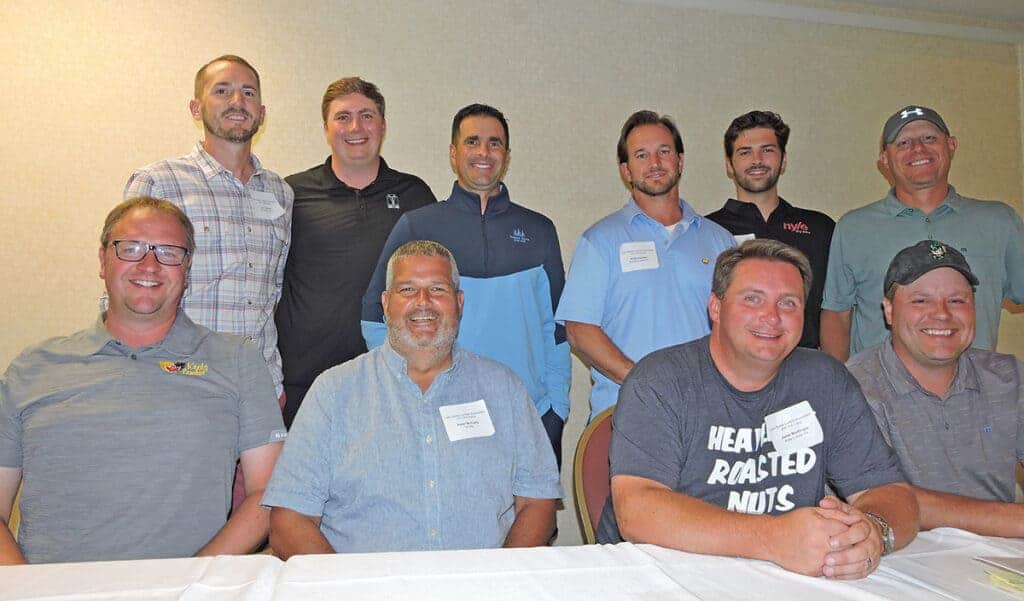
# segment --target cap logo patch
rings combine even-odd
[[[944,245],[932,242],[929,246],[929,249],[932,259],[936,261],[940,261],[944,259],[946,255],[946,249]]]
[[[900,119],[906,119],[912,115],[915,115],[919,117],[925,117],[924,111],[920,108],[914,108],[910,108],[903,110],[900,114]]]

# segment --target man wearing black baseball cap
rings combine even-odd
[[[922,529],[951,526],[993,536],[1024,537],[1024,505],[1014,503],[1017,465],[1024,459],[1024,367],[1014,356],[970,347],[975,331],[975,289],[982,284],[960,251],[940,241],[924,240],[899,252],[889,265],[884,280],[883,312],[891,331],[891,338],[853,357],[846,365],[859,382],[886,441],[894,450],[919,502]]]
[[[1018,213],[1002,202],[976,200],[960,195],[947,179],[958,143],[943,118],[933,109],[911,104],[894,113],[883,125],[879,162],[891,175],[893,186],[885,198],[845,214],[835,228],[830,249],[821,316],[821,349],[844,361],[851,355],[883,341],[887,334],[881,308],[882,285],[887,263],[902,248],[918,240],[943,240],[971,260],[981,280],[977,293],[977,334],[973,345],[985,349],[995,348],[1003,299],[1024,303],[1024,226]]]

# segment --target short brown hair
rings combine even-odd
[[[666,128],[672,136],[676,152],[680,154],[684,154],[684,147],[680,132],[671,117],[648,110],[641,110],[632,114],[623,125],[617,147],[617,155],[620,164],[628,162],[627,137],[632,130],[641,125],[660,125]]]
[[[358,77],[346,77],[334,81],[327,87],[322,100],[322,117],[325,124],[328,118],[329,105],[338,98],[355,93],[361,94],[374,102],[383,120],[385,116],[385,99],[377,86]]]
[[[101,234],[100,241],[103,248],[109,247],[111,233],[116,224],[130,212],[137,209],[151,209],[155,211],[175,218],[180,224],[185,236],[186,246],[190,255],[194,253],[195,247],[195,238],[194,227],[188,216],[179,208],[169,201],[150,197],[135,197],[123,201],[111,210],[106,217]]]
[[[801,251],[787,244],[771,239],[754,239],[745,242],[739,246],[725,250],[717,257],[712,282],[712,293],[720,299],[724,298],[726,292],[732,283],[735,269],[740,262],[749,259],[759,259],[787,263],[795,267],[800,274],[803,284],[805,302],[812,286],[812,270],[808,259]]]
[[[205,77],[207,68],[217,62],[228,62],[241,65],[249,69],[255,77],[257,85],[257,91],[261,89],[260,77],[256,69],[247,61],[243,58],[236,55],[226,54],[214,59],[203,65],[197,72],[195,76],[195,83],[194,98],[197,99],[201,98],[205,82]]]

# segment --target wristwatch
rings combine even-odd
[[[895,535],[893,530],[885,519],[881,516],[877,514],[869,512],[865,512],[866,516],[874,521],[879,527],[883,544],[883,556],[890,554],[895,549]]]

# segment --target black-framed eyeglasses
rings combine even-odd
[[[130,262],[141,262],[151,250],[158,263],[167,266],[181,266],[190,253],[189,249],[180,246],[167,244],[150,244],[144,241],[134,240],[116,240],[111,243],[119,260]]]

